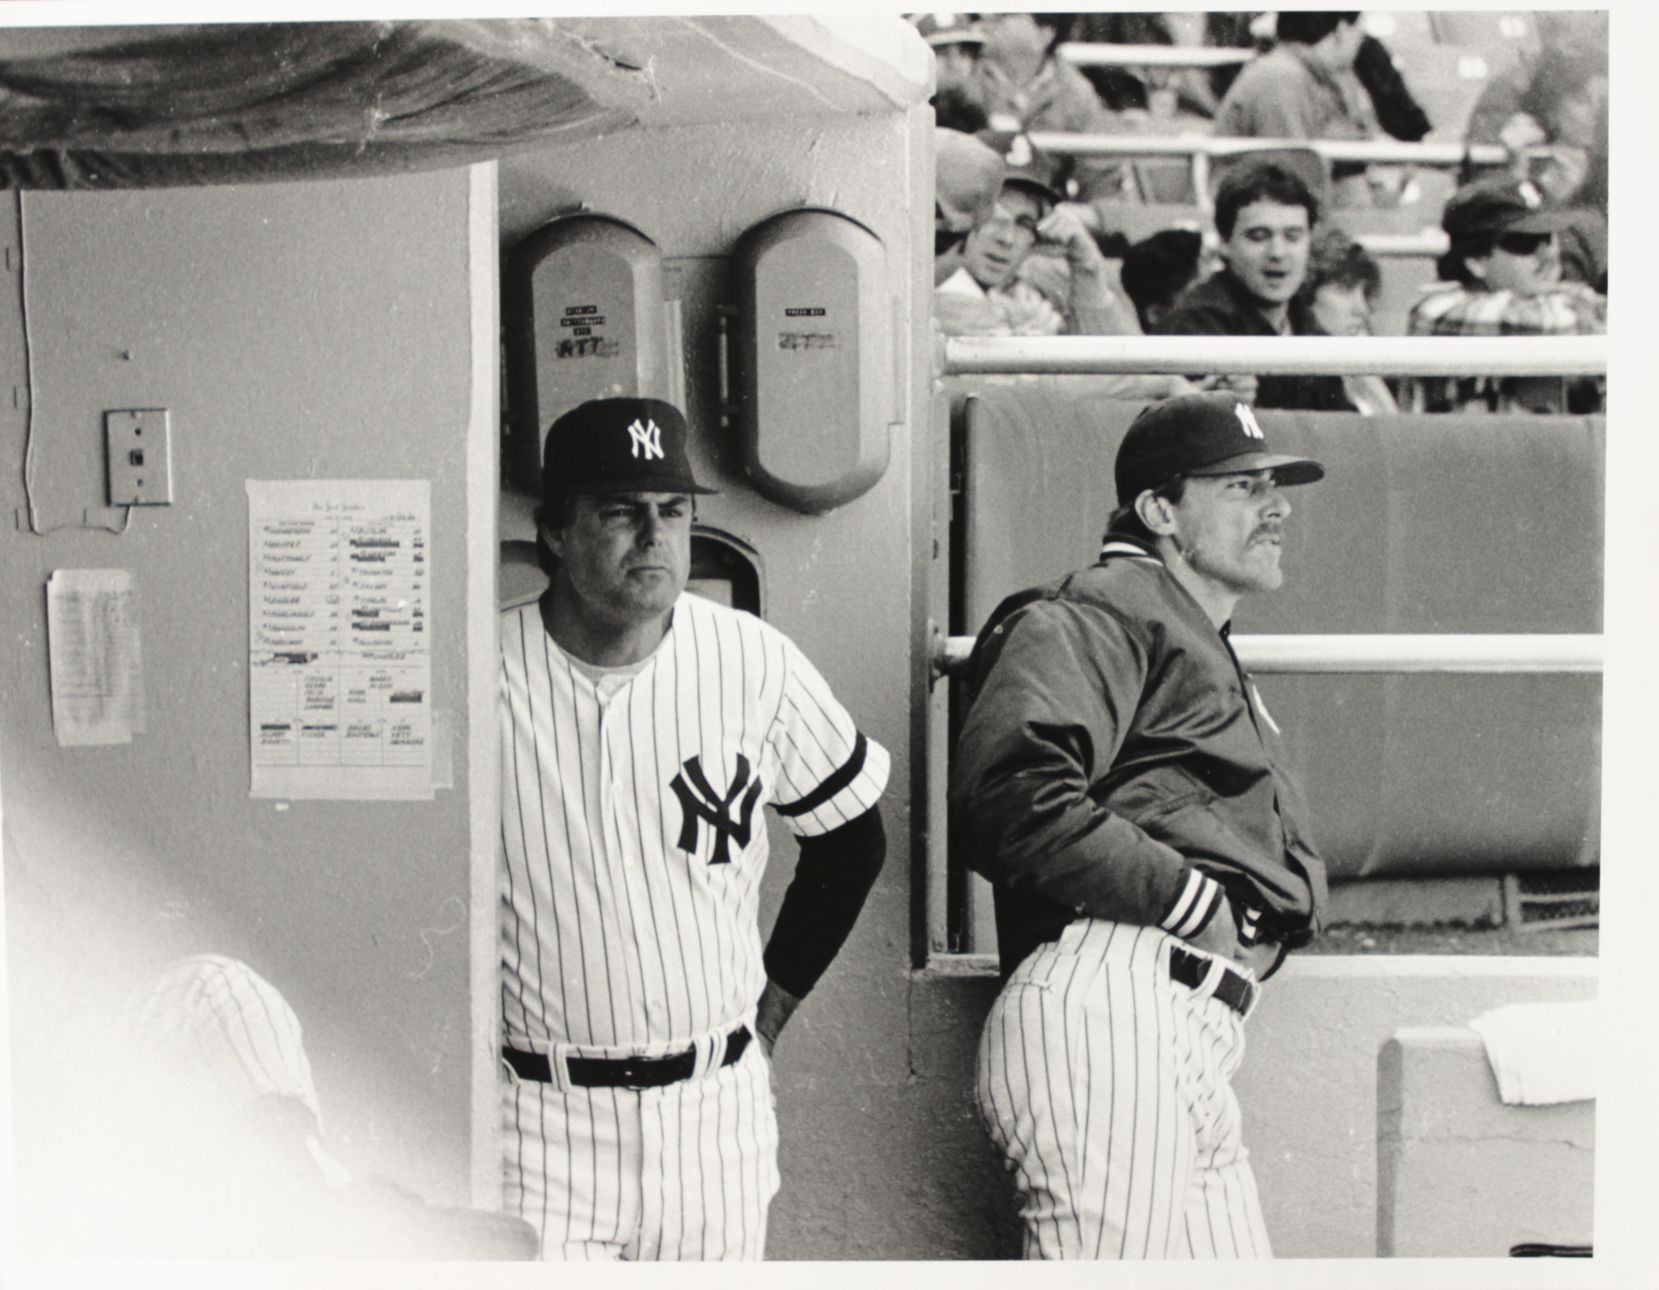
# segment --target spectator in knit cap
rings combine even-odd
[[[1451,243],[1439,266],[1440,280],[1430,285],[1408,314],[1408,334],[1442,336],[1553,336],[1605,334],[1606,299],[1583,283],[1563,281],[1557,233],[1571,221],[1571,213],[1548,204],[1532,181],[1500,175],[1461,187],[1443,209],[1442,225]],[[1412,383],[1408,406],[1422,411],[1590,411],[1600,407],[1599,386],[1593,382],[1571,382],[1559,377],[1481,378],[1425,378]]]

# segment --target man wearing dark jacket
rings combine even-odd
[[[1270,453],[1250,407],[1227,394],[1190,394],[1150,406],[1126,433],[1115,467],[1118,505],[1098,564],[998,606],[969,664],[975,693],[955,752],[951,780],[952,827],[971,867],[995,883],[999,948],[1007,981],[985,1024],[976,1079],[980,1112],[1020,1186],[1028,1258],[1266,1257],[1271,1254],[1229,1080],[1243,1054],[1243,1028],[1260,986],[1285,952],[1317,933],[1327,896],[1323,865],[1299,816],[1299,794],[1280,764],[1279,732],[1226,637],[1236,601],[1277,587],[1287,488],[1321,479],[1324,468],[1309,459]]]
[[[1307,307],[1296,297],[1306,277],[1311,231],[1320,211],[1317,198],[1296,174],[1275,162],[1258,162],[1228,171],[1216,195],[1215,221],[1224,264],[1216,273],[1187,289],[1157,329],[1163,335],[1321,335]],[[1260,407],[1308,410],[1353,410],[1337,376],[1266,376],[1222,379],[1219,383]]]

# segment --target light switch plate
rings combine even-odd
[[[173,503],[170,452],[170,415],[168,409],[107,409],[105,416],[108,471],[108,496],[111,505],[167,505]]]

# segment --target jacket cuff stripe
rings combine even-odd
[[[1219,908],[1225,895],[1220,884],[1197,869],[1192,869],[1174,903],[1159,925],[1163,930],[1184,939],[1197,935],[1209,922]]]

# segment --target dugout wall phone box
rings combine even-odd
[[[507,458],[509,481],[528,492],[539,492],[542,443],[548,427],[560,414],[589,399],[620,396],[656,397],[683,403],[678,337],[665,296],[662,256],[656,244],[636,227],[611,217],[583,212],[557,217],[524,238],[508,256],[503,293],[509,439]]]
[[[730,345],[731,369],[726,414],[736,424],[740,458],[746,477],[760,495],[801,512],[820,513],[859,497],[880,479],[889,461],[896,356],[892,300],[887,287],[885,250],[879,238],[861,223],[828,209],[800,209],[776,215],[746,231],[733,254],[733,295],[737,311]]]

